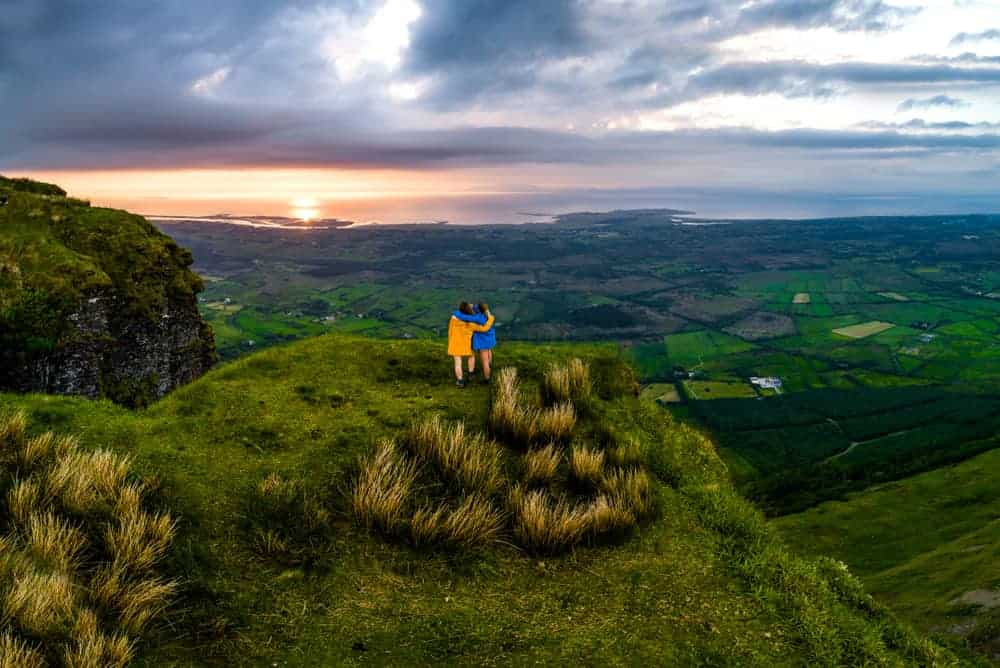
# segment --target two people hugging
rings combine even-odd
[[[489,383],[491,379],[493,351],[496,345],[496,337],[493,325],[495,319],[486,303],[476,305],[462,301],[449,321],[448,336],[448,354],[454,358],[454,370],[457,387],[464,388],[466,384],[463,366],[463,358],[468,358],[468,373],[472,377],[476,371],[476,352],[481,362],[484,382]]]

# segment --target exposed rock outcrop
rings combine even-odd
[[[0,389],[104,397],[131,406],[143,405],[200,376],[215,363],[214,337],[197,310],[196,294],[202,287],[200,278],[190,270],[192,256],[142,218],[120,211],[93,208],[30,182],[0,179],[0,193],[10,200],[0,210]]]

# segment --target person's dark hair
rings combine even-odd
[[[459,303],[459,307],[458,308],[461,313],[468,315],[474,315],[473,307],[471,303],[463,301]]]
[[[484,302],[479,302],[481,303],[478,303],[477,307],[480,313],[487,314],[489,313],[489,306],[488,304]]]

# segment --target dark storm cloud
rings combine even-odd
[[[462,107],[486,94],[504,94],[527,88],[535,83],[537,69],[551,60],[588,52],[589,38],[581,24],[581,4],[573,0],[550,0],[543,2],[531,0],[430,0],[424,2],[423,13],[414,27],[406,68],[415,76],[435,75],[437,83],[428,95],[442,107]]]
[[[960,99],[945,95],[938,95],[928,98],[909,98],[900,103],[897,108],[898,111],[908,111],[916,109],[924,109],[938,107],[956,108],[968,106],[968,103]]]
[[[950,46],[956,46],[970,42],[974,42],[990,40],[1000,40],[1000,29],[991,29],[976,33],[971,33],[963,32],[954,36],[950,42]]]

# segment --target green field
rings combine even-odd
[[[693,369],[697,369],[707,361],[716,358],[751,350],[753,346],[733,336],[709,330],[669,335],[665,340],[667,358],[672,365]]]

